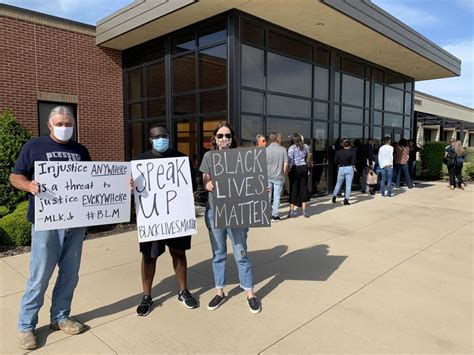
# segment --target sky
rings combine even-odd
[[[433,80],[417,82],[415,86],[417,90],[470,107],[474,109],[474,0],[372,0],[375,4],[388,12],[439,46],[451,53],[462,61],[461,73],[460,77]],[[0,2],[85,23],[95,25],[97,21],[132,2],[132,0],[0,0]]]

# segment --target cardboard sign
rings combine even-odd
[[[175,157],[132,161],[132,174],[134,181],[134,190],[137,221],[138,241],[143,242],[172,238],[196,234],[197,230],[189,157]]]
[[[266,156],[265,148],[260,147],[218,150],[211,152],[211,175],[215,188],[212,193],[212,200],[215,218],[214,223],[215,228],[237,228],[270,226],[271,207],[269,202]]]
[[[130,221],[130,208],[131,204],[129,183],[130,171],[130,163],[122,162],[103,162],[57,161],[45,162],[36,161],[35,166],[35,179],[39,184],[39,192],[35,197],[35,231],[69,228],[118,223]]]

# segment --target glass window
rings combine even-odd
[[[341,124],[341,138],[348,139],[352,142],[356,139],[358,139],[362,140],[363,138],[363,126],[359,125]]]
[[[386,74],[385,79],[386,77],[386,84],[403,90],[404,88],[404,80],[400,78],[390,74]]]
[[[322,65],[329,66],[330,64],[330,60],[329,53],[328,51],[317,48],[315,50],[315,62]]]
[[[309,97],[311,96],[311,89],[312,82],[311,78],[312,74],[312,65],[280,55],[268,52],[267,56],[268,60],[268,78],[267,82],[268,86],[268,90],[280,92]]]
[[[401,127],[403,126],[403,116],[394,114],[386,113],[384,113],[384,126]]]
[[[244,90],[242,90],[241,104],[242,106],[242,112],[264,113],[264,95],[263,93],[255,92]]]
[[[241,120],[241,146],[255,146],[255,138],[257,134],[263,134],[264,130],[263,129],[263,118],[261,117],[250,116],[242,115]]]
[[[369,126],[365,125],[364,128],[364,138],[366,141],[369,136]]]
[[[325,152],[328,144],[328,124],[324,122],[319,122],[315,121],[313,124],[313,129],[314,147],[315,151]],[[318,164],[325,163],[325,159],[322,158],[326,155],[320,154],[315,156],[315,162]]]
[[[340,125],[339,123],[335,123],[333,127],[333,138],[334,140],[339,139],[340,139]]]
[[[265,78],[264,77],[264,52],[263,50],[252,47],[246,45],[242,45],[242,86],[246,86],[260,89],[264,89]]]
[[[360,106],[364,106],[364,80],[356,77],[344,74],[342,76],[342,102],[345,103]]]
[[[411,131],[409,129],[405,129],[404,132],[404,138],[407,139],[411,139]]]
[[[176,131],[177,149],[191,158],[197,157],[197,136],[198,138],[196,119],[194,118],[190,118],[188,119],[182,119],[176,122]]]
[[[363,124],[364,120],[364,111],[361,109],[350,107],[345,106],[341,106],[341,121]]]
[[[267,108],[268,114],[283,116],[304,117],[311,117],[311,101],[307,100],[298,99],[281,96],[273,95],[267,95]]]
[[[306,44],[292,38],[287,37],[283,35],[270,31],[269,34],[269,48],[273,50],[287,54],[291,56],[307,60],[312,62],[312,46]]]
[[[403,113],[403,91],[402,91],[388,87],[385,87],[385,97],[384,108],[386,111],[390,111]]]
[[[163,116],[166,116],[166,100],[164,99],[159,99],[157,100],[147,101],[147,118],[155,118]]]
[[[365,107],[370,107],[370,83],[369,81],[365,81]]]
[[[378,149],[382,143],[382,128],[380,127],[375,126],[374,129],[373,133],[373,137],[374,141],[375,149]]]
[[[196,72],[195,53],[191,54],[180,57],[173,59],[173,92],[178,93],[192,91],[196,91]]]
[[[313,105],[313,118],[320,120],[329,120],[328,108],[329,106],[328,104],[319,102],[314,102]]]
[[[132,104],[127,107],[129,107],[128,118],[130,120],[137,120],[144,119],[143,103],[139,103],[137,104]]]
[[[200,113],[221,112],[226,111],[227,105],[227,90],[226,89],[222,90],[200,93]]]
[[[314,97],[318,99],[327,100],[329,99],[329,69],[323,68],[315,65],[314,70]]]
[[[335,100],[336,102],[340,102],[340,86],[341,74],[338,72],[336,72],[335,75]]]
[[[265,31],[264,29],[253,24],[247,22],[243,22],[242,25],[241,34],[241,38],[242,42],[246,42],[260,46],[264,47],[265,43]]]
[[[336,121],[340,121],[340,107],[339,105],[335,105],[334,108],[334,120]]]
[[[374,105],[375,109],[379,109],[382,110],[383,108],[383,86],[379,84],[376,83],[375,86],[375,92]]]
[[[342,67],[343,71],[364,77],[365,75],[365,69],[364,65],[345,58],[343,58],[342,63]]]
[[[311,136],[311,121],[296,120],[284,119],[271,118],[267,118],[267,132],[276,132],[281,134],[281,138],[282,140],[281,144],[287,148],[291,145],[290,140],[294,133],[300,133],[305,137],[305,141],[308,141]]]
[[[412,104],[412,94],[410,93],[405,93],[405,114],[411,114]]]
[[[227,117],[214,117],[208,118],[204,117],[203,119],[202,117],[202,134],[203,154],[207,151],[209,150],[211,138],[212,138],[214,129],[215,129],[220,122],[227,121]]]
[[[129,157],[132,159],[136,157],[140,154],[144,152],[144,143],[148,141],[147,136],[148,135],[144,135],[144,123],[133,123],[128,125],[128,140],[129,144],[128,149]]]
[[[180,96],[174,97],[173,102],[173,114],[176,115],[188,115],[195,114],[196,112],[196,96],[194,95],[183,95],[185,96]]]
[[[137,101],[143,99],[144,95],[143,82],[143,72],[142,67],[138,69],[134,70],[128,72],[128,98],[129,102],[133,101]]]
[[[413,92],[413,83],[411,82],[406,82],[405,85],[405,90],[407,90],[411,92],[412,90]]]
[[[227,46],[226,44],[214,47],[199,52],[199,85],[200,89],[222,86],[226,85],[227,79],[226,63],[227,53]]]
[[[178,53],[190,50],[192,50],[196,49],[196,44],[195,33],[196,32],[192,31],[177,36],[172,40],[173,46],[173,53]]]
[[[382,125],[382,112],[376,111],[374,111],[374,124],[377,125]]]
[[[158,63],[156,64],[150,65],[146,67],[146,83],[147,81],[146,89],[147,93],[146,94],[147,98],[152,98],[166,95],[165,63]]]
[[[226,24],[222,23],[203,29],[199,30],[199,46],[202,47],[214,43],[221,41],[226,40],[227,35]]]
[[[147,62],[158,60],[165,56],[165,45],[164,41],[161,37],[160,39],[155,39],[130,48],[123,51],[122,61],[125,68],[135,66]]]
[[[411,128],[411,116],[404,116],[404,127],[407,128]]]

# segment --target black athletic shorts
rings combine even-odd
[[[146,256],[152,258],[157,258],[166,251],[166,247],[181,250],[189,250],[191,247],[191,236],[184,236],[180,237],[148,242],[139,243],[140,252]]]

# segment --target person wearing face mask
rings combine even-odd
[[[246,291],[248,307],[252,313],[256,314],[261,311],[261,305],[253,290],[253,279],[251,265],[247,251],[247,238],[248,228],[223,228],[219,229],[213,227],[214,215],[214,211],[212,207],[212,192],[215,187],[213,182],[212,169],[212,150],[221,150],[225,149],[236,148],[237,144],[233,130],[229,123],[225,122],[221,122],[214,130],[210,146],[211,151],[206,152],[202,160],[200,170],[203,174],[203,183],[205,190],[209,192],[209,198],[206,207],[205,221],[208,229],[211,243],[213,257],[212,262],[215,284],[216,294],[208,305],[208,310],[216,310],[225,300],[224,288],[225,284],[225,274],[227,251],[227,247],[226,240],[228,235],[231,240],[236,263],[240,282],[240,287]]]
[[[69,317],[74,290],[78,282],[78,274],[80,265],[83,242],[85,235],[85,228],[75,228],[40,231],[35,231],[34,224],[34,197],[39,191],[38,184],[34,179],[34,165],[36,161],[91,161],[87,148],[71,139],[73,134],[74,126],[74,117],[70,109],[64,106],[56,106],[50,113],[48,123],[50,134],[34,138],[27,142],[22,148],[10,177],[11,184],[16,188],[28,193],[29,204],[27,216],[28,221],[32,223],[31,234],[30,272],[25,292],[21,301],[18,326],[19,332],[19,347],[29,351],[38,347],[35,331],[38,320],[38,313],[44,302],[44,296],[54,269],[57,265],[59,269],[52,296],[52,305],[50,311],[50,328],[54,330],[61,330],[70,335],[78,334],[86,330],[85,326],[79,322]]]
[[[184,237],[172,238],[140,243],[139,247],[142,254],[141,273],[143,292],[142,299],[136,310],[136,314],[140,316],[145,316],[149,314],[153,303],[151,292],[158,257],[164,253],[167,246],[171,255],[173,266],[177,279],[179,290],[177,298],[186,308],[193,309],[199,306],[197,301],[190,292],[187,287],[187,265],[186,250],[191,249],[191,236],[182,236]],[[152,126],[149,131],[149,141],[153,148],[133,159],[136,160],[182,157],[186,155],[170,147],[169,131],[163,126],[159,124]],[[194,175],[194,170],[190,161],[190,169],[192,176],[193,191],[196,191],[196,181]]]

